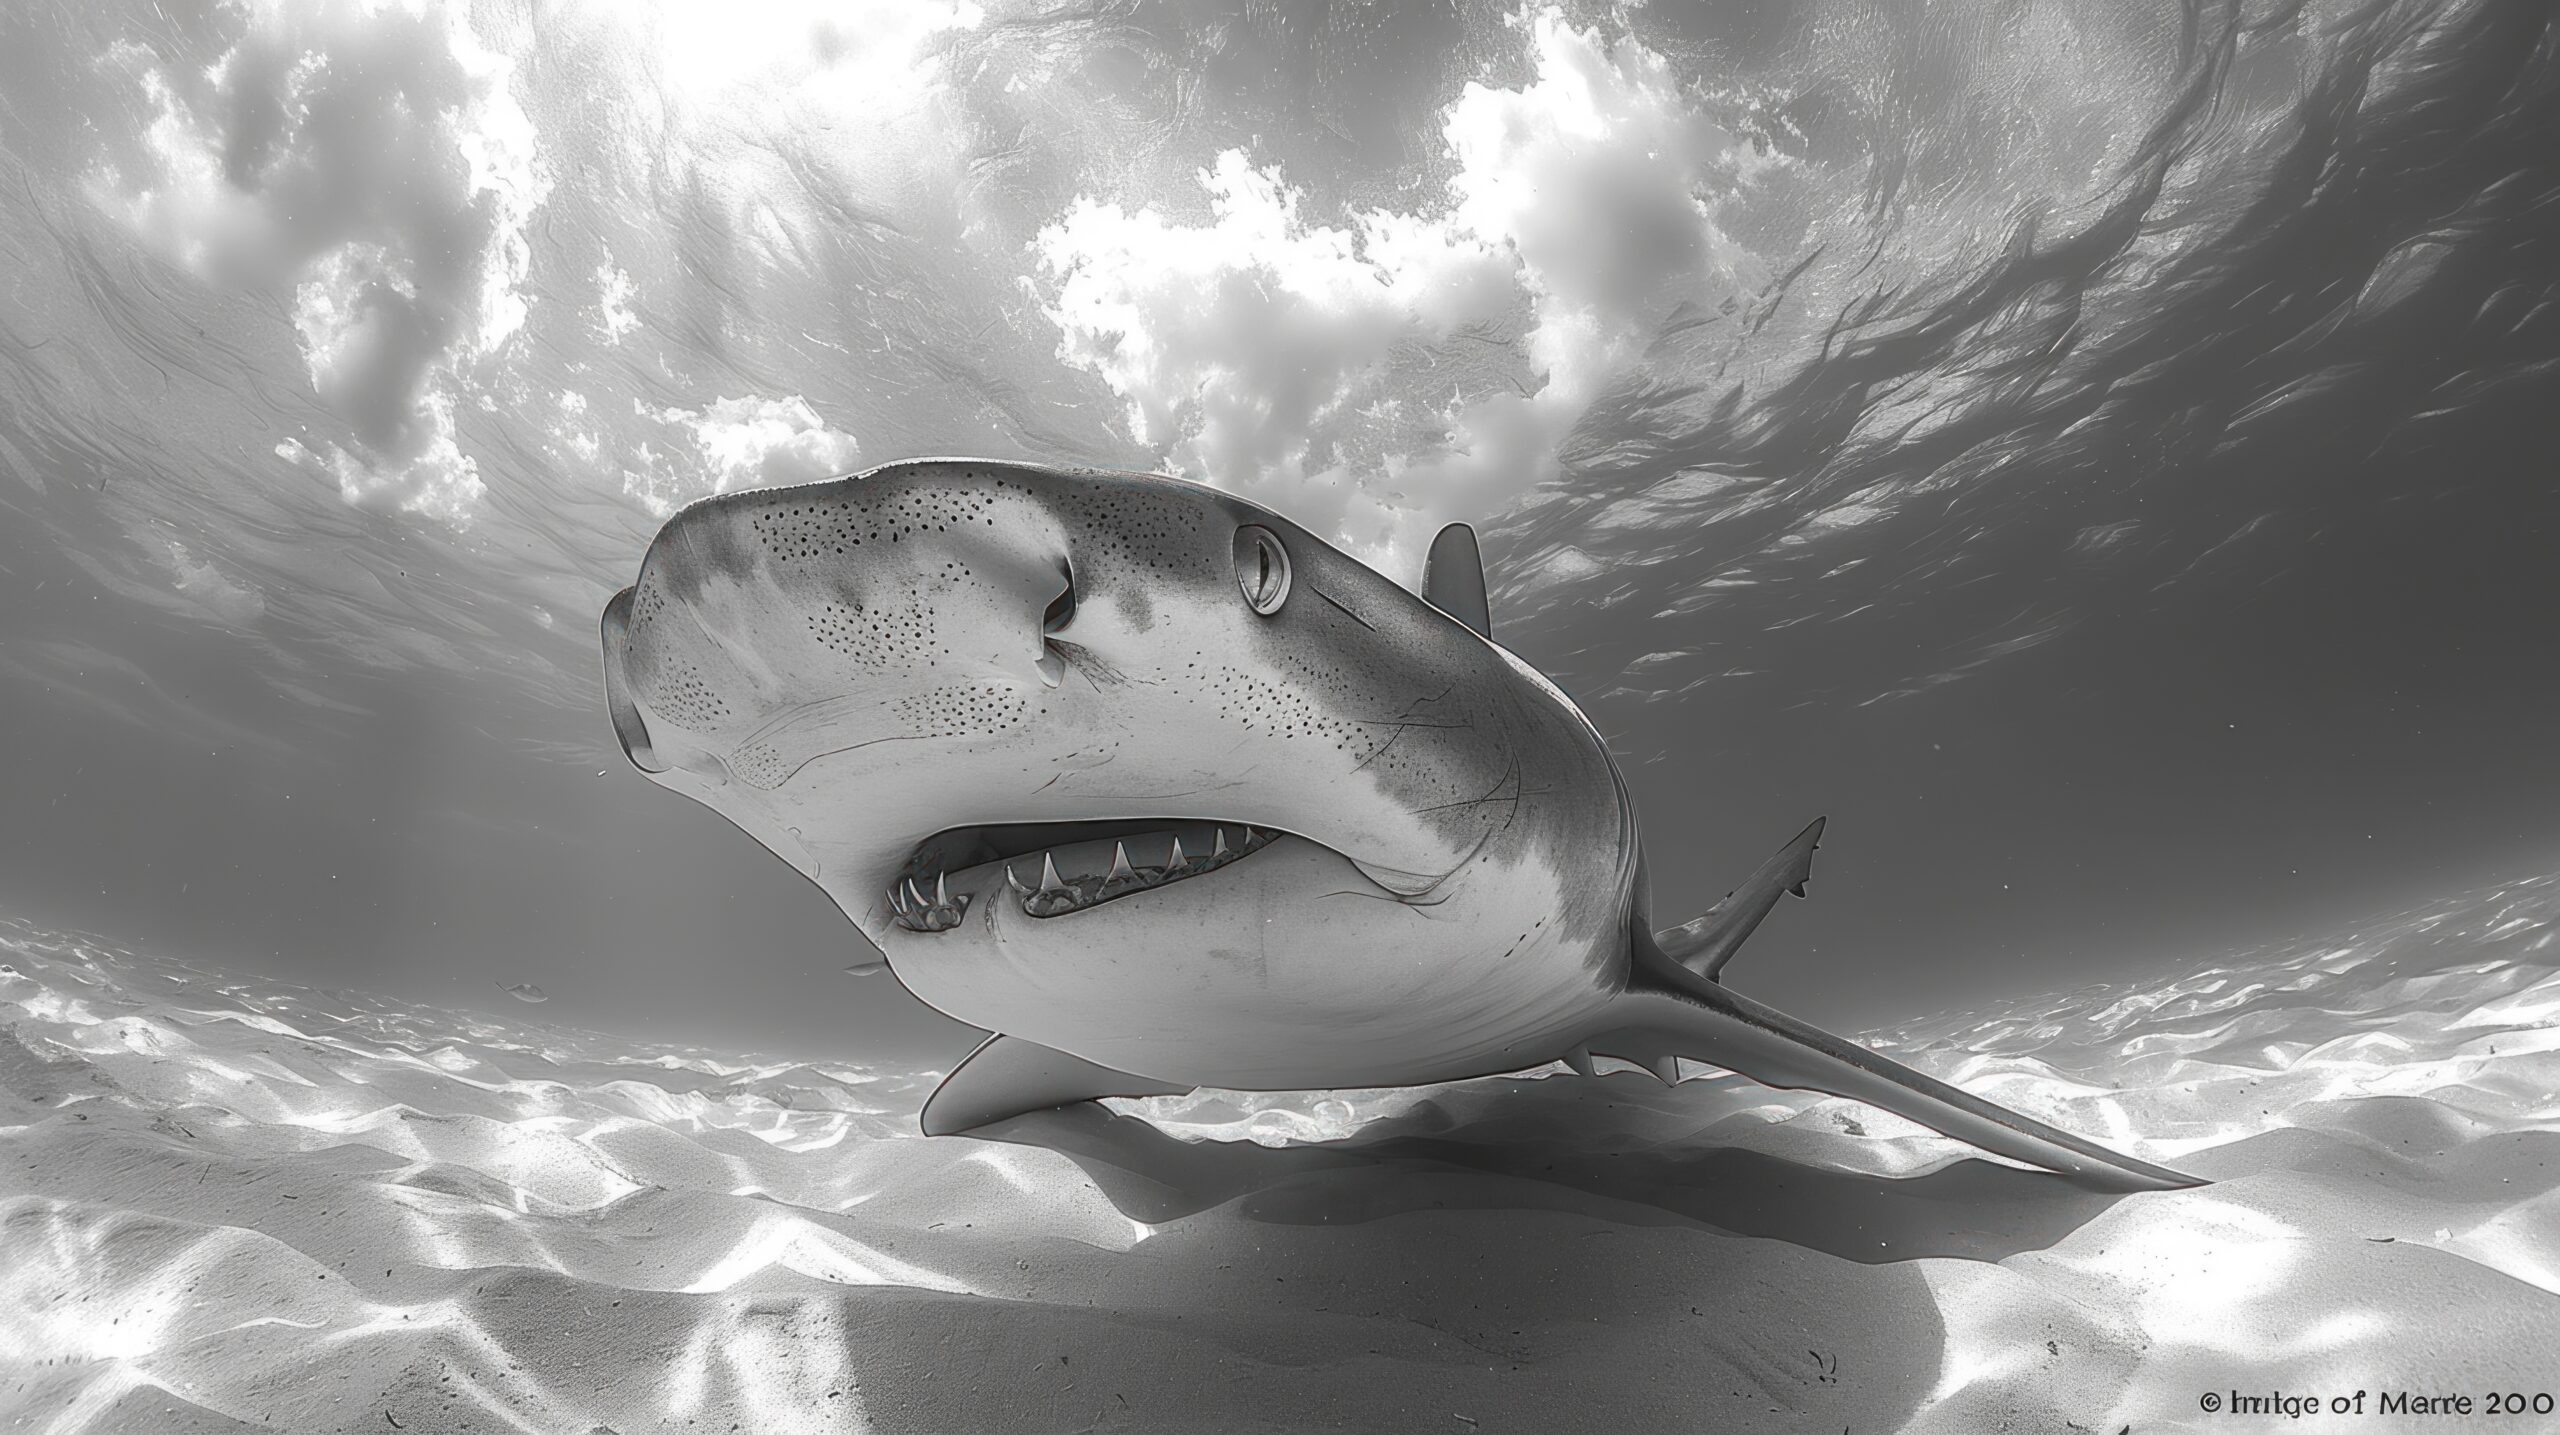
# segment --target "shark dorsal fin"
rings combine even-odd
[[[1425,567],[1425,597],[1431,604],[1487,639],[1492,637],[1486,585],[1477,540],[1471,527],[1463,523],[1452,523],[1441,529],[1431,545]]]

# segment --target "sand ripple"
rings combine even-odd
[[[1426,1091],[1164,1098],[1016,1121],[995,1140],[917,1138],[912,1115],[937,1074],[761,1060],[258,980],[0,923],[0,1427],[25,1430],[706,1431],[1840,1429],[2275,1428],[2197,1413],[2202,1392],[2541,1389],[2560,1338],[2560,882],[2542,879],[2468,894],[2319,943],[2247,953],[2165,984],[2096,987],[1873,1035],[1907,1060],[2042,1117],[2216,1179],[2197,1191],[2114,1197],[1993,1162],[1883,1113],[1710,1075],[1668,1091],[1641,1075],[1486,1080]]]

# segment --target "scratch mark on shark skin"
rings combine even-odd
[[[1364,628],[1375,632],[1375,627],[1369,621],[1323,588],[1310,584],[1310,589],[1326,602]]]
[[[1105,683],[1115,686],[1137,683],[1149,686],[1156,685],[1151,681],[1134,678],[1096,656],[1089,647],[1061,638],[1051,637],[1046,640],[1050,646],[1056,648],[1068,667],[1084,680],[1091,689],[1099,695],[1103,692]]]
[[[1401,729],[1409,728],[1427,730],[1452,731],[1472,731],[1477,726],[1472,719],[1463,719],[1452,722],[1431,722],[1410,718],[1386,719],[1370,719],[1352,718],[1345,721],[1371,726],[1391,726]]]
[[[1418,897],[1406,897],[1390,892],[1365,892],[1352,889],[1339,889],[1316,894],[1311,900],[1322,901],[1338,897],[1349,897],[1393,904],[1424,920],[1441,921],[1447,920],[1433,910],[1447,901],[1446,895],[1433,897],[1428,900]]]
[[[1034,792],[1042,792],[1070,777],[1078,777],[1110,765],[1117,761],[1118,753],[1116,747],[1092,762],[1076,763],[1072,759],[1083,757],[1083,753],[1071,753],[1057,761],[1058,770]]]
[[[1504,773],[1483,796],[1417,808],[1417,812],[1429,813],[1508,803],[1514,817],[1524,796],[1542,793],[1546,789],[1530,790],[1520,784],[1520,763],[1515,753],[1510,759]],[[1506,784],[1514,789],[1508,796],[1499,795]]]
[[[1405,727],[1400,724],[1388,738],[1352,767],[1352,772],[1359,772],[1379,757],[1384,755],[1404,735]]]
[[[1115,800],[1142,801],[1167,800],[1196,797],[1205,793],[1231,790],[1241,785],[1236,783],[1222,783],[1197,788],[1160,792],[1125,791],[1108,794]]]
[[[792,782],[804,768],[820,759],[865,749],[887,743],[925,740],[926,734],[894,734],[879,738],[869,739],[842,747],[826,749],[812,752],[793,765],[772,784],[776,787]]]
[[[1439,693],[1427,698],[1418,699],[1408,704],[1406,711],[1406,721],[1419,721],[1410,715],[1418,709],[1434,705],[1447,699],[1450,693],[1454,691],[1454,685],[1444,687]]]

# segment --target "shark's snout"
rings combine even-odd
[[[813,761],[859,782],[899,818],[928,802],[965,807],[1014,778],[925,769],[946,748],[1021,743],[1020,762],[1037,761],[1038,728],[1083,633],[1069,634],[1079,604],[1073,555],[1061,520],[1019,484],[963,473],[957,482],[857,481],[727,496],[692,506],[669,521],[644,559],[639,581],[606,605],[600,632],[608,713],[627,757],[652,778],[688,772],[712,787],[778,793]]]
[[[631,697],[625,666],[634,589],[624,588],[606,605],[601,622],[605,690],[608,710],[618,740],[627,757],[645,774],[665,772],[669,765],[657,757],[645,721]]]

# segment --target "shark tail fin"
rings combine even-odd
[[[1654,942],[1664,955],[1711,981],[1720,981],[1720,972],[1774,906],[1782,892],[1804,897],[1812,859],[1828,817],[1818,817],[1708,912],[1688,922],[1654,933]]]

